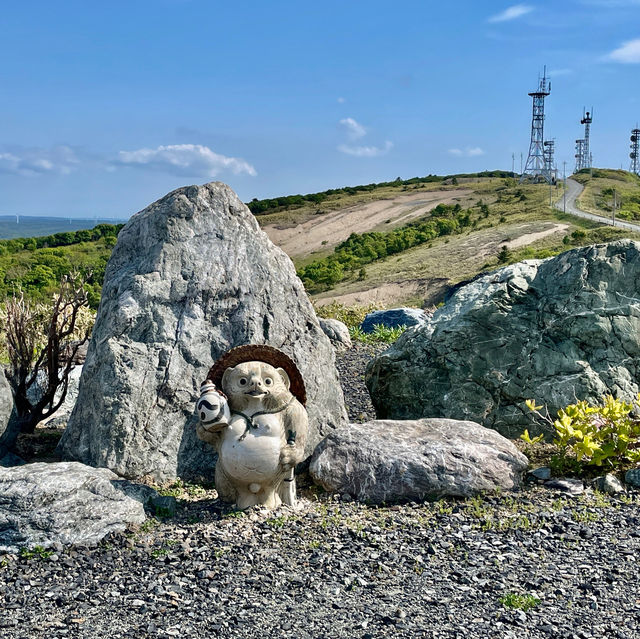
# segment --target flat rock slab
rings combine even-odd
[[[11,468],[0,468],[0,552],[18,553],[21,548],[39,546],[46,548],[55,545],[94,545],[109,533],[123,531],[128,524],[141,523],[145,520],[144,509],[140,501],[127,496],[124,484],[117,475],[105,468],[96,469],[76,462],[61,463],[37,463]]]
[[[350,495],[359,500],[375,503],[433,499],[449,496],[468,497],[484,492],[498,489],[509,490],[518,487],[528,462],[527,458],[507,439],[497,433],[474,422],[435,418],[414,420],[376,420],[360,424],[351,424],[328,435],[317,447],[312,457],[310,471],[313,480],[327,490]]]

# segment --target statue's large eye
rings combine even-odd
[[[273,381],[272,379],[267,377],[264,381],[265,385],[269,386],[272,385]]]
[[[242,387],[243,386],[247,384],[247,378],[243,377],[239,379],[239,383]]]

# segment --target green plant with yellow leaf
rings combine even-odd
[[[640,463],[640,420],[632,415],[634,408],[640,413],[640,393],[632,403],[617,399],[610,395],[604,397],[602,403],[596,404],[583,400],[559,410],[556,420],[541,412],[544,407],[536,405],[534,400],[527,400],[526,405],[538,418],[552,425],[555,429],[556,437],[553,443],[558,447],[558,453],[554,459],[557,465],[565,467],[577,462],[578,466],[582,468],[590,466],[612,468],[627,464]],[[531,445],[541,441],[542,436],[531,438],[526,429],[520,439]]]

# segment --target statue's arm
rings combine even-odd
[[[198,438],[215,447],[217,450],[221,437],[222,428],[214,431],[206,429],[199,421],[196,428],[196,433]],[[228,425],[225,424],[220,426],[226,427]]]
[[[308,416],[305,408],[296,400],[285,413],[283,423],[283,445],[281,450],[280,461],[283,466],[289,468],[294,466],[303,460],[308,430]]]

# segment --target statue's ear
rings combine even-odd
[[[290,389],[290,380],[288,375],[286,371],[282,368],[276,368],[277,371],[280,375],[287,389]]]
[[[228,367],[224,372],[222,378],[222,383],[221,381],[223,391],[228,392],[228,384],[230,379],[230,375],[233,370],[234,372],[234,367]]]

